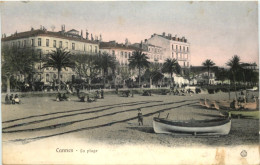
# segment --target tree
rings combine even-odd
[[[33,50],[28,48],[24,49],[13,48],[7,47],[3,47],[2,52],[2,77],[6,78],[7,89],[7,93],[10,94],[10,78],[16,75],[24,75],[25,79],[35,71],[35,66],[36,62],[39,62],[39,56]]]
[[[75,63],[72,61],[70,52],[63,49],[61,49],[57,48],[56,50],[49,54],[48,55],[46,59],[45,64],[44,63],[43,68],[52,67],[52,68],[56,68],[58,71],[58,90],[60,90],[60,75],[62,68],[66,69],[67,67],[72,68],[75,66]]]
[[[105,52],[102,54],[101,55],[98,62],[98,67],[102,69],[103,75],[103,81],[104,87],[106,82],[106,81],[108,73],[109,67],[112,71],[113,76],[115,73],[116,66],[117,64],[116,59],[108,54],[108,53]]]
[[[236,84],[236,75],[241,69],[240,61],[240,57],[236,55],[235,55],[228,61],[227,66],[231,67],[230,68],[230,72],[231,72],[233,76],[233,80],[235,88],[236,97],[237,99]]]
[[[206,60],[206,61],[202,63],[203,66],[207,68],[208,74],[208,83],[209,85],[209,81],[210,75],[209,77],[210,73],[210,68],[214,66],[216,64],[214,62],[209,59]]]
[[[137,68],[138,70],[139,83],[139,87],[141,87],[141,69],[146,68],[148,68],[150,63],[148,60],[148,56],[147,58],[146,54],[142,53],[142,51],[134,51],[132,57],[131,55],[129,59],[128,58],[129,62],[129,67],[135,69],[133,68]]]
[[[181,68],[176,59],[172,59],[168,58],[163,64],[162,72],[165,73],[166,73],[170,74],[171,78],[171,87],[174,83],[173,73],[180,74],[181,70]]]
[[[75,65],[75,72],[77,73],[81,80],[82,77],[83,78],[89,79],[88,80],[89,85],[91,85],[91,83],[92,79],[96,77],[99,73],[100,75],[100,69],[98,65],[99,57],[100,56],[90,55],[86,55],[80,54],[75,56],[74,55]]]
[[[161,70],[162,66],[158,63],[150,63],[149,68],[147,69],[145,74],[148,74],[149,75],[150,87],[152,86],[153,80],[155,80],[157,82],[161,79],[163,78],[163,73],[162,75]]]

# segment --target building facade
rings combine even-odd
[[[32,29],[29,31],[18,33],[13,34],[7,37],[3,34],[2,41],[2,46],[4,46],[21,49],[26,48],[31,48],[39,54],[41,59],[46,55],[59,48],[69,51],[72,55],[83,54],[99,54],[99,42],[93,39],[92,34],[90,40],[88,37],[88,32],[86,32],[86,36],[87,37],[83,38],[83,33],[79,34],[79,31],[73,29],[69,31],[65,32],[65,25],[62,25],[61,31],[58,32],[48,31],[43,27],[36,30]],[[38,62],[35,67],[36,72],[35,75],[35,80],[43,82],[47,85],[51,85],[57,78],[57,70],[53,68],[46,68],[42,69],[43,62]],[[70,68],[62,69],[60,77],[62,81],[71,81],[75,74],[74,70]]]
[[[162,49],[162,56],[160,60],[160,61],[164,61],[168,58],[172,59],[174,58],[178,60],[178,62],[182,68],[189,68],[190,66],[191,57],[190,54],[190,44],[185,37],[180,38],[176,36],[172,37],[171,33],[170,35],[169,33],[167,37],[164,32],[162,35],[157,34],[153,34],[149,39],[144,42],[148,42],[146,43],[159,47]]]

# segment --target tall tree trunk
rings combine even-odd
[[[237,95],[236,84],[235,73],[233,71],[233,77],[235,90],[236,99],[237,101]]]
[[[60,86],[61,88],[60,79],[60,74],[61,70],[59,68],[58,70],[58,91],[62,90],[61,89]]]
[[[150,76],[150,89],[152,86],[152,76]]]
[[[10,76],[7,76],[7,94],[10,95]]]
[[[173,80],[174,82],[173,77],[173,73],[170,74],[171,78],[171,82],[170,87],[174,86],[173,85]]]
[[[209,66],[208,69],[208,86],[210,84],[209,81],[210,77],[209,76],[210,71],[209,70]]]
[[[141,68],[139,66],[139,86],[141,89]]]

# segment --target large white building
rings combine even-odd
[[[145,40],[145,43],[147,43],[161,48],[162,50],[162,61],[164,61],[168,58],[172,59],[174,58],[178,60],[178,62],[182,68],[189,68],[190,66],[191,57],[190,54],[190,44],[185,37],[180,38],[176,36],[172,37],[171,33],[170,35],[169,33],[167,37],[164,32],[162,35],[157,34],[153,34],[148,40]]]
[[[2,38],[2,46],[15,47],[19,49],[27,48],[31,48],[39,53],[41,57],[49,53],[58,48],[64,49],[68,51],[73,55],[80,54],[99,54],[99,42],[93,38],[92,33],[90,38],[88,37],[89,33],[87,31],[84,39],[82,30],[80,35],[78,30],[73,29],[69,31],[65,32],[65,25],[62,25],[61,29],[62,30],[58,32],[48,31],[43,27],[39,29],[35,30],[33,28],[29,31],[18,33],[17,32],[6,38],[5,33]],[[38,63],[36,66],[36,70],[35,79],[39,81],[44,82],[44,84],[50,84],[57,79],[57,70],[52,68],[48,68],[42,69],[42,63]],[[76,75],[73,69],[67,68],[65,71],[63,68],[60,77],[62,81],[71,81],[74,76]]]

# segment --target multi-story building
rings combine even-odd
[[[107,53],[111,55],[116,58],[121,67],[126,66],[128,66],[129,62],[128,60],[131,55],[132,57],[133,52],[139,50],[141,51],[141,49],[133,46],[132,45],[124,44],[119,44],[115,42],[117,41],[111,41],[107,42],[100,42],[100,52],[103,53]]]
[[[139,43],[132,44],[134,45],[131,45],[137,48],[140,48],[143,52],[144,53],[147,55],[149,62],[153,63],[154,62],[162,63],[166,61],[165,60],[163,57],[163,53],[164,49],[162,47],[153,45],[148,43],[146,39],[144,43],[142,41],[139,45]]]
[[[93,38],[92,33],[90,40],[88,37],[89,33],[87,31],[84,39],[82,30],[80,35],[78,30],[73,29],[69,31],[65,32],[65,25],[62,25],[61,31],[58,32],[48,31],[43,27],[39,29],[35,30],[33,28],[29,31],[18,33],[13,34],[7,37],[6,38],[5,33],[2,38],[2,46],[14,47],[19,49],[26,48],[31,48],[35,51],[40,54],[40,58],[49,53],[50,53],[58,48],[64,49],[68,51],[73,55],[80,54],[99,54],[99,42]],[[36,64],[36,78],[45,84],[50,84],[57,79],[57,70],[52,68],[48,68],[42,69],[42,65],[41,61],[40,63]],[[75,74],[74,70],[70,68],[62,69],[60,77],[62,81],[71,81]]]
[[[190,66],[190,58],[191,60],[190,53],[190,44],[185,37],[180,38],[176,36],[172,37],[171,33],[170,35],[169,33],[167,37],[165,34],[165,32],[161,35],[157,34],[153,34],[146,42],[149,44],[159,47],[162,49],[162,55],[161,60],[164,61],[168,58],[172,59],[174,58],[178,60],[178,62],[182,68],[189,68]]]

